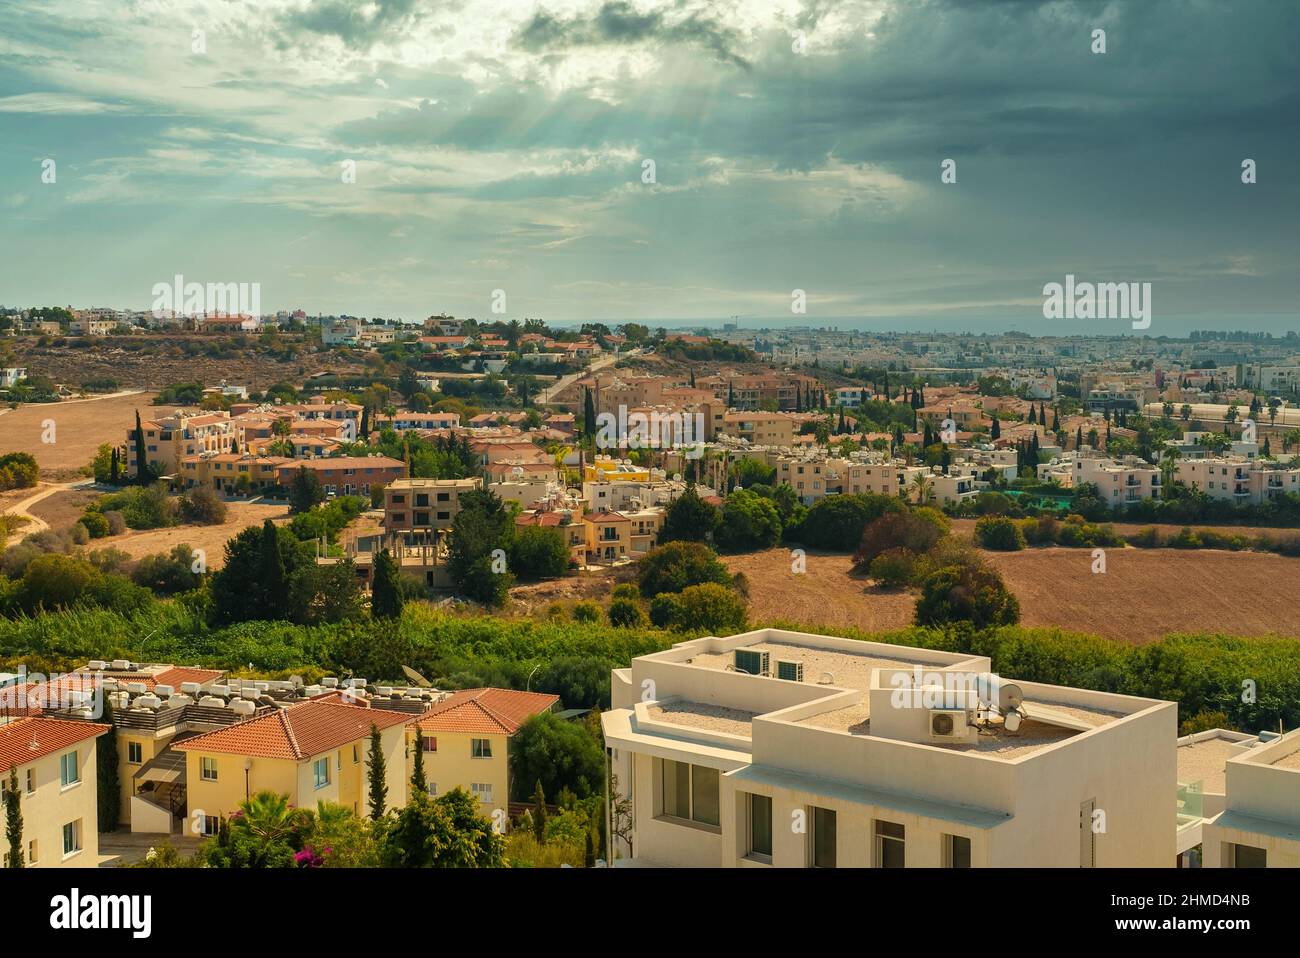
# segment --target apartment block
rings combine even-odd
[[[295,460],[276,467],[276,479],[278,484],[286,488],[290,487],[298,470],[304,469],[315,473],[326,493],[330,495],[368,495],[374,487],[386,487],[404,477],[407,471],[407,465],[400,460],[378,455],[333,457],[321,459]]]
[[[96,739],[112,730],[109,725],[39,716],[8,718],[0,724],[0,787],[8,790],[11,773],[15,775],[23,820],[21,841],[26,867],[98,867]]]
[[[459,511],[461,495],[482,488],[482,479],[476,477],[464,479],[399,479],[386,486],[384,493],[384,526],[390,537],[398,537],[410,545],[432,533],[450,530]]]
[[[1122,462],[1102,457],[1085,457],[1075,457],[1073,487],[1090,482],[1098,488],[1100,496],[1112,506],[1121,506],[1138,503],[1147,498],[1160,499],[1161,475],[1157,468],[1135,457],[1128,457]]]
[[[699,867],[1168,867],[1175,862],[1176,703],[1013,680],[990,675],[988,658],[764,628],[731,637],[704,637],[635,660],[612,674],[612,707],[601,719],[619,794],[632,799],[634,826],[631,847],[619,850],[632,864]]]
[[[1203,867],[1245,868],[1264,867],[1273,868],[1300,867],[1300,729],[1277,737],[1260,735],[1258,742],[1240,747],[1223,762],[1223,809],[1211,817],[1207,813],[1202,828]]]

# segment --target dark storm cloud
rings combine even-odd
[[[592,46],[654,44],[696,46],[707,50],[719,61],[748,69],[751,63],[736,51],[739,40],[737,32],[696,13],[679,22],[670,23],[661,11],[641,13],[625,0],[607,0],[592,17],[577,15],[563,19],[540,9],[517,33],[514,40],[520,48],[535,53],[553,53],[572,48]]]

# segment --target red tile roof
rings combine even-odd
[[[345,704],[335,699],[317,698],[279,710],[272,714],[199,735],[176,744],[177,749],[228,753],[300,761],[369,736],[371,723],[381,730],[410,721],[411,714]]]
[[[0,727],[0,774],[7,773],[12,768],[22,766],[103,734],[111,729],[111,725],[91,723],[86,721],[28,717],[10,722]]]
[[[551,709],[559,700],[558,695],[491,688],[480,688],[455,692],[447,699],[431,708],[413,723],[422,731],[473,732],[510,735],[515,733],[528,718]]]

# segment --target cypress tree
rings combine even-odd
[[[1083,442],[1083,437],[1081,425],[1076,429],[1076,450],[1081,449]]]
[[[1031,404],[1029,412],[1028,421],[1029,424],[1036,424],[1037,420],[1035,408]]]
[[[278,532],[271,519],[266,519],[263,526],[261,542],[259,595],[249,597],[251,610],[255,610],[254,619],[274,620],[286,594],[287,574],[284,558],[280,551]]]
[[[138,484],[143,486],[149,484],[149,471],[147,461],[147,455],[140,413],[137,408],[136,413],[135,439],[136,451],[136,467],[137,473],[136,480]]]
[[[401,617],[404,601],[400,587],[398,566],[387,548],[381,550],[374,560],[371,605],[372,617],[376,619],[396,619]]]
[[[423,738],[417,725],[415,730],[413,769],[411,780],[412,794],[427,794],[428,789],[423,757]]]
[[[97,813],[98,829],[101,833],[117,831],[119,824],[121,805],[116,729],[111,727],[108,733],[99,737],[96,744],[97,796]],[[103,723],[113,726],[112,707],[105,696],[103,707]]]
[[[4,789],[3,799],[6,822],[6,837],[9,849],[5,861],[6,868],[25,868],[25,861],[23,839],[23,821],[21,809],[21,799],[15,765],[11,766],[8,783]]]
[[[120,461],[118,448],[114,447],[111,452],[110,467],[110,484],[114,486],[120,485]]]
[[[382,742],[380,730],[372,723],[370,733],[370,741],[368,759],[369,803],[371,820],[377,821],[383,818],[386,809],[387,791],[385,760],[382,750]]]
[[[1054,414],[1051,428],[1053,432],[1059,431],[1060,427],[1059,408],[1054,408]]]
[[[533,797],[534,803],[533,817],[534,837],[539,845],[544,844],[547,820],[547,813],[545,803],[545,795],[540,779],[537,779]]]
[[[596,412],[594,400],[591,390],[588,388],[584,390],[584,423],[583,432],[585,437],[590,438],[594,438],[596,431]]]
[[[360,433],[357,440],[368,444],[370,431],[370,409],[369,405],[365,405],[361,416],[360,427]]]
[[[993,416],[990,434],[992,439],[996,440],[1000,438],[1000,421],[997,416]]]

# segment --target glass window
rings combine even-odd
[[[29,794],[35,791],[35,768],[30,768],[26,770],[26,792]]]
[[[421,736],[421,743],[422,751],[429,753],[437,753],[437,738],[434,736]]]
[[[473,758],[491,758],[492,754],[491,743],[489,739],[481,738],[476,738],[471,740],[471,753]]]
[[[691,765],[692,787],[692,820],[705,824],[716,826],[720,824],[720,772],[716,769]]]
[[[772,821],[772,801],[770,797],[751,793],[748,798],[749,814],[748,812],[749,827],[748,855],[770,860],[772,853],[773,826]]]
[[[60,758],[60,775],[61,785],[65,787],[80,782],[79,773],[78,752],[75,750],[64,754]]]
[[[904,825],[877,820],[875,824],[875,863],[877,868],[903,868],[905,863],[905,832]]]
[[[314,784],[316,789],[322,788],[328,785],[330,781],[330,771],[328,758],[323,758],[318,760],[314,764]]]
[[[811,865],[816,868],[836,868],[837,815],[835,811],[814,806],[811,817],[812,830],[811,835]]]
[[[688,820],[690,816],[689,806],[690,794],[689,784],[690,772],[690,764],[669,760],[662,760],[662,814]]]
[[[128,764],[137,765],[142,763],[142,744],[138,742],[128,742],[127,747],[128,754],[127,758]]]
[[[1236,843],[1233,847],[1233,868],[1263,868],[1267,867],[1266,861],[1267,853],[1265,849]]]
[[[216,781],[218,776],[216,759],[211,757],[203,757],[201,760],[201,779],[207,781]]]
[[[63,827],[63,854],[66,856],[81,850],[81,820],[67,823]]]
[[[945,840],[945,867],[952,868],[971,868],[971,843],[969,838],[955,835],[946,835]]]

